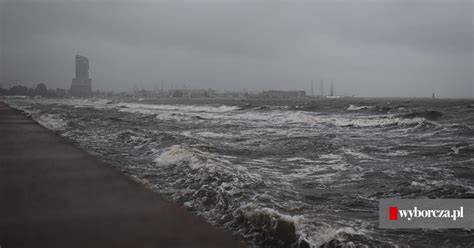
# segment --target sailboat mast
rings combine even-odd
[[[334,89],[333,80],[331,80],[331,91],[330,95],[333,96],[334,96]]]
[[[323,80],[321,80],[320,83],[320,93],[321,97],[324,97],[323,84]]]

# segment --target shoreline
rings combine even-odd
[[[0,245],[7,247],[27,247],[36,246],[59,247],[143,247],[147,246],[200,247],[245,247],[242,241],[235,236],[208,223],[202,218],[191,213],[96,157],[84,152],[67,140],[42,126],[19,111],[13,109],[4,103],[0,103],[0,152],[0,171],[1,190],[0,201],[4,204],[0,205]]]

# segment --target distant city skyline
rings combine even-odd
[[[198,1],[191,2],[135,1],[124,2],[90,1],[75,1],[63,2],[51,0],[27,1],[0,1],[0,83],[4,85],[19,81],[30,87],[44,81],[50,88],[69,88],[74,72],[74,61],[70,58],[79,53],[95,62],[89,73],[94,80],[94,90],[132,91],[136,88],[151,90],[161,87],[163,80],[166,88],[180,88],[259,91],[268,90],[302,90],[319,96],[319,81],[324,80],[324,92],[329,95],[331,80],[334,81],[335,94],[360,96],[429,97],[434,93],[439,97],[474,97],[473,74],[473,1],[361,1],[267,2],[236,2],[231,0],[222,2]],[[312,90],[311,79],[315,83]]]

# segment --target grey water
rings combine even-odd
[[[8,104],[26,112],[41,124],[63,136],[122,171],[206,219],[213,224],[233,232],[254,247],[474,247],[474,234],[472,230],[386,230],[378,228],[378,200],[382,198],[474,198],[474,100],[410,99],[367,99],[350,98],[337,100],[321,99],[273,100],[263,99],[221,100],[217,99],[136,101],[97,99],[62,99],[8,100]]]

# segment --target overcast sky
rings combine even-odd
[[[315,94],[319,94],[319,81],[324,80],[326,92],[332,79],[337,94],[364,96],[431,96],[432,91],[441,97],[474,97],[473,64],[474,0],[441,0],[331,1],[194,1],[101,1],[1,0],[0,13],[1,82],[5,88],[9,82],[21,82],[25,85],[35,85],[39,82],[45,82],[49,88],[69,88],[74,72],[74,54],[80,54],[89,58],[93,88],[101,90],[124,90],[161,88],[163,80],[167,89],[171,84],[176,88],[211,88],[235,90],[300,89],[311,91],[310,81],[314,80]]]

